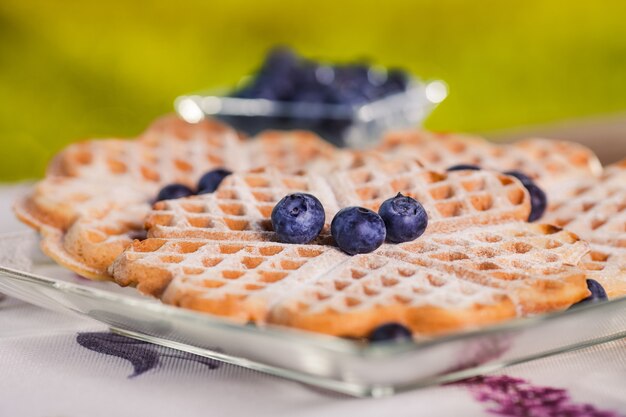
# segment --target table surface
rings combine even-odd
[[[490,416],[626,416],[626,339],[513,366],[485,376],[454,384],[418,390],[383,399],[353,399],[230,365],[224,364],[112,335],[103,325],[89,319],[51,312],[8,297],[0,302],[0,416],[89,417],[108,416],[214,416],[347,415],[357,412],[360,416]],[[27,185],[0,186],[0,233],[23,230],[9,210],[12,201]]]

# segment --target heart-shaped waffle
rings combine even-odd
[[[553,207],[546,216],[546,220],[552,222],[556,225],[565,227],[590,242],[591,251],[583,260],[582,267],[588,270],[588,275],[602,284],[610,297],[626,296],[626,159],[607,167],[600,178],[589,178],[579,183],[579,187],[575,191],[575,196]]]
[[[341,208],[353,205],[365,207],[376,210],[384,200],[400,192],[418,199],[428,208],[430,221],[429,232],[450,231],[479,224],[489,224],[515,220],[523,220],[527,217],[530,207],[525,188],[511,177],[488,171],[472,171],[441,173],[424,169],[417,161],[400,160],[396,161],[372,161],[367,165],[345,170],[338,170],[327,175],[302,173],[286,175],[273,168],[264,168],[248,172],[234,174],[226,178],[214,194],[197,198],[163,201],[154,205],[155,209],[146,219],[150,237],[183,237],[219,239],[223,232],[228,232],[227,239],[235,237],[240,240],[263,239],[275,239],[269,219],[274,204],[287,194],[295,192],[308,192],[319,198],[325,208],[327,221]]]
[[[398,320],[420,333],[435,334],[499,321],[521,314],[539,313],[564,308],[588,295],[584,273],[575,266],[587,251],[587,245],[572,234],[551,226],[524,223],[530,211],[529,197],[523,185],[513,177],[490,171],[469,171],[442,173],[426,170],[416,161],[372,161],[361,167],[324,174],[285,175],[271,168],[235,174],[225,179],[214,194],[159,202],[147,218],[148,239],[134,242],[111,266],[111,273],[120,285],[135,285],[143,292],[159,296],[167,303],[247,321],[276,323],[335,335],[364,336],[380,323]],[[413,196],[422,202],[429,216],[429,225],[425,234],[416,241],[402,244],[385,244],[370,255],[347,256],[333,245],[326,225],[320,237],[310,245],[291,245],[278,242],[269,217],[273,207],[285,194],[305,191],[314,195],[325,205],[327,224],[341,207],[356,205],[376,209],[383,201],[399,192]]]
[[[286,172],[308,169],[330,170],[334,164],[349,164],[352,157],[348,152],[337,152],[333,146],[307,132],[265,133],[254,139],[244,141],[230,128],[214,121],[206,121],[192,125],[174,117],[166,117],[158,121],[136,140],[107,140],[82,142],[70,146],[56,157],[49,166],[47,178],[37,184],[30,195],[17,202],[15,210],[19,218],[43,233],[42,249],[59,263],[87,277],[99,279],[108,277],[106,270],[112,262],[135,237],[143,232],[143,224],[152,202],[161,187],[170,183],[181,183],[193,187],[200,176],[208,170],[219,167],[237,170],[269,165],[277,166]]]
[[[404,155],[410,154],[419,159],[426,167],[436,170],[443,170],[458,164],[471,164],[490,169],[503,171],[517,170],[531,177],[546,192],[550,204],[559,204],[574,194],[581,180],[599,176],[603,170],[599,161],[591,150],[577,143],[547,139],[528,139],[509,144],[495,144],[479,137],[459,134],[439,134],[422,131],[391,132],[374,151],[380,151],[385,157],[394,158]]]

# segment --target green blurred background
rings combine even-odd
[[[427,127],[440,130],[485,131],[626,110],[626,2],[621,0],[581,2],[564,0],[484,1],[437,0],[337,1],[266,1],[236,0],[216,2],[196,0],[160,1],[109,0],[105,2],[1,0],[0,11],[0,181],[41,176],[47,159],[64,145],[79,138],[136,135],[155,117],[172,110],[172,100],[179,94],[214,86],[233,85],[240,77],[257,67],[268,47],[279,43],[292,45],[305,56],[334,60],[368,57],[380,65],[404,67],[425,78],[442,78],[449,84],[451,95],[427,121]]]

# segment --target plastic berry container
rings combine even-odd
[[[448,92],[446,84],[440,80],[424,81],[413,78],[404,92],[394,94],[361,105],[332,104],[290,101],[278,101],[259,98],[243,98],[231,97],[216,91],[184,95],[175,99],[175,109],[182,118],[191,123],[196,123],[207,117],[217,118],[250,135],[254,135],[264,130],[271,129],[285,130],[298,129],[310,130],[332,143],[339,146],[360,148],[378,141],[386,131],[405,129],[419,126],[435,107],[446,98]]]

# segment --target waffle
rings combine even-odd
[[[273,323],[335,335],[359,337],[366,335],[379,324],[391,321],[403,323],[420,334],[438,334],[502,321],[520,315],[534,314],[565,308],[588,295],[583,271],[573,266],[587,250],[586,245],[567,232],[548,233],[552,229],[523,223],[467,229],[485,240],[480,249],[470,250],[467,245],[476,241],[467,239],[463,245],[465,253],[449,252],[451,245],[444,240],[464,233],[446,234],[442,243],[433,235],[425,236],[419,246],[400,248],[383,245],[375,254],[349,257],[330,245],[287,245],[273,242],[190,240],[152,238],[135,242],[112,266],[116,278],[129,277],[140,282],[143,292],[161,293],[161,298],[165,303],[232,318],[242,322]]]
[[[176,182],[192,187],[204,172],[217,167],[225,167],[232,170],[248,169],[256,166],[273,165],[286,172],[302,170],[332,170],[335,165],[350,164],[353,157],[347,152],[336,152],[333,146],[307,132],[265,133],[252,140],[242,141],[232,129],[211,120],[192,125],[174,117],[167,117],[159,120],[136,140],[122,140],[114,139],[82,142],[70,146],[53,159],[49,167],[46,179],[38,183],[30,195],[17,202],[15,210],[19,218],[42,233],[42,249],[59,263],[86,277],[97,279],[108,279],[107,268],[132,240],[143,233],[144,220],[149,211],[152,200],[162,186]]]
[[[377,210],[383,201],[399,192],[412,196],[422,202],[429,216],[427,233],[448,232],[479,224],[487,224],[526,219],[530,210],[529,199],[524,187],[513,177],[487,171],[472,171],[440,173],[424,169],[415,161],[402,160],[398,161],[374,162],[367,166],[335,171],[328,175],[301,173],[287,176],[272,168],[262,168],[248,172],[236,173],[226,178],[215,193],[196,197],[158,202],[146,219],[147,237],[165,239],[196,239],[222,241],[275,241],[278,237],[273,233],[270,217],[274,205],[288,193],[305,192],[313,194],[321,201],[326,213],[326,223],[317,243],[329,245],[332,241],[329,235],[329,222],[340,208],[355,205]],[[114,272],[114,278],[120,285],[135,285],[142,291],[158,296],[164,289],[153,282],[153,275]]]
[[[533,178],[547,194],[550,203],[558,204],[566,200],[574,194],[581,180],[599,176],[602,170],[601,164],[593,152],[582,145],[570,142],[544,139],[527,139],[511,144],[497,145],[475,136],[455,134],[439,134],[419,131],[389,133],[380,145],[373,149],[374,153],[379,152],[385,157],[395,158],[400,155],[412,155],[428,167],[435,170],[444,170],[451,166],[459,164],[474,164],[485,168],[504,171],[518,170]]]
[[[547,225],[531,225],[524,222],[500,225],[476,227],[450,234],[425,236],[414,244],[384,245],[372,255],[361,255],[351,258],[307,285],[291,290],[270,309],[269,322],[324,333],[357,337],[366,336],[378,325],[388,322],[405,323],[415,334],[436,335],[496,323],[515,317],[564,309],[588,294],[583,271],[573,266],[587,250],[586,245],[570,233],[557,230]],[[170,293],[181,292],[181,286],[175,285],[167,289],[166,300],[171,297]]]
[[[31,194],[18,202],[15,207],[18,217],[41,232],[43,250],[58,262],[83,276],[95,279],[110,279],[107,268],[135,237],[142,237],[144,221],[150,210],[151,201],[163,185],[174,182],[193,186],[201,174],[215,167],[243,170],[264,166],[272,166],[284,173],[294,173],[304,170],[310,173],[337,173],[335,188],[341,185],[340,177],[347,168],[362,166],[361,171],[351,172],[344,185],[349,188],[336,204],[354,201],[373,208],[379,200],[373,194],[389,195],[390,190],[399,189],[414,181],[408,174],[376,189],[367,172],[371,163],[390,164],[401,158],[410,164],[436,164],[436,157],[422,158],[437,149],[445,155],[453,140],[422,139],[423,134],[390,136],[377,150],[361,152],[338,149],[307,132],[267,132],[252,140],[242,141],[232,129],[214,121],[206,120],[199,124],[189,124],[175,117],[166,117],[158,120],[134,141],[115,139],[82,142],[70,146],[59,154],[49,166],[46,179],[38,183]],[[493,203],[487,193],[464,202],[460,199],[437,202],[437,210],[462,212]],[[507,153],[491,152],[497,147],[473,138],[477,152],[507,161]],[[581,150],[579,156],[570,161],[581,169],[591,167],[593,158]],[[483,222],[500,221],[493,216],[513,216],[504,211],[491,210],[489,216],[482,216]],[[464,192],[447,189],[444,185],[431,192],[440,194]],[[231,227],[243,221],[228,217]],[[462,217],[456,216],[450,224],[458,225]],[[520,191],[511,190],[515,198],[519,199]],[[444,229],[446,222],[441,222],[440,227]],[[415,195],[421,199],[429,196]],[[420,162],[413,160],[420,155]]]
[[[587,269],[590,277],[601,283],[610,297],[626,296],[626,159],[606,168],[600,179],[589,178],[579,184],[574,197],[554,207],[547,215],[547,220],[559,226],[564,226],[590,242],[591,251],[583,260],[582,266]]]
[[[588,295],[584,273],[575,266],[589,248],[575,236],[552,226],[524,224],[530,210],[529,197],[521,183],[512,177],[484,170],[442,173],[426,170],[417,162],[404,159],[397,161],[380,161],[356,168],[337,171],[330,175],[284,175],[271,168],[230,175],[214,194],[157,203],[148,217],[148,239],[133,243],[112,265],[110,271],[120,285],[135,285],[142,292],[158,296],[166,303],[229,317],[242,322],[273,323],[335,335],[361,337],[383,322],[397,321],[422,334],[437,334],[500,321],[519,315],[534,314],[564,308]],[[429,215],[429,228],[418,241],[397,245],[385,244],[369,255],[348,256],[332,245],[327,223],[318,240],[309,245],[287,245],[276,241],[269,217],[274,204],[286,194],[302,190],[316,195],[325,206],[327,222],[342,206],[357,205],[377,209],[381,202],[398,192],[414,196],[422,202]]]
[[[510,176],[488,171],[471,171],[440,173],[424,169],[419,162],[407,160],[375,162],[355,168],[335,171],[327,175],[305,173],[286,175],[273,168],[264,168],[242,173],[235,173],[225,179],[215,193],[191,198],[158,202],[146,220],[149,237],[172,238],[196,238],[222,240],[271,240],[276,238],[271,228],[270,215],[275,204],[288,193],[305,192],[315,195],[322,203],[326,211],[327,224],[341,207],[360,206],[377,210],[383,201],[399,192],[417,199],[423,204],[429,216],[428,233],[449,232],[479,224],[487,224],[526,219],[530,210],[529,198],[522,184]],[[328,234],[328,223],[322,233],[322,237]]]

